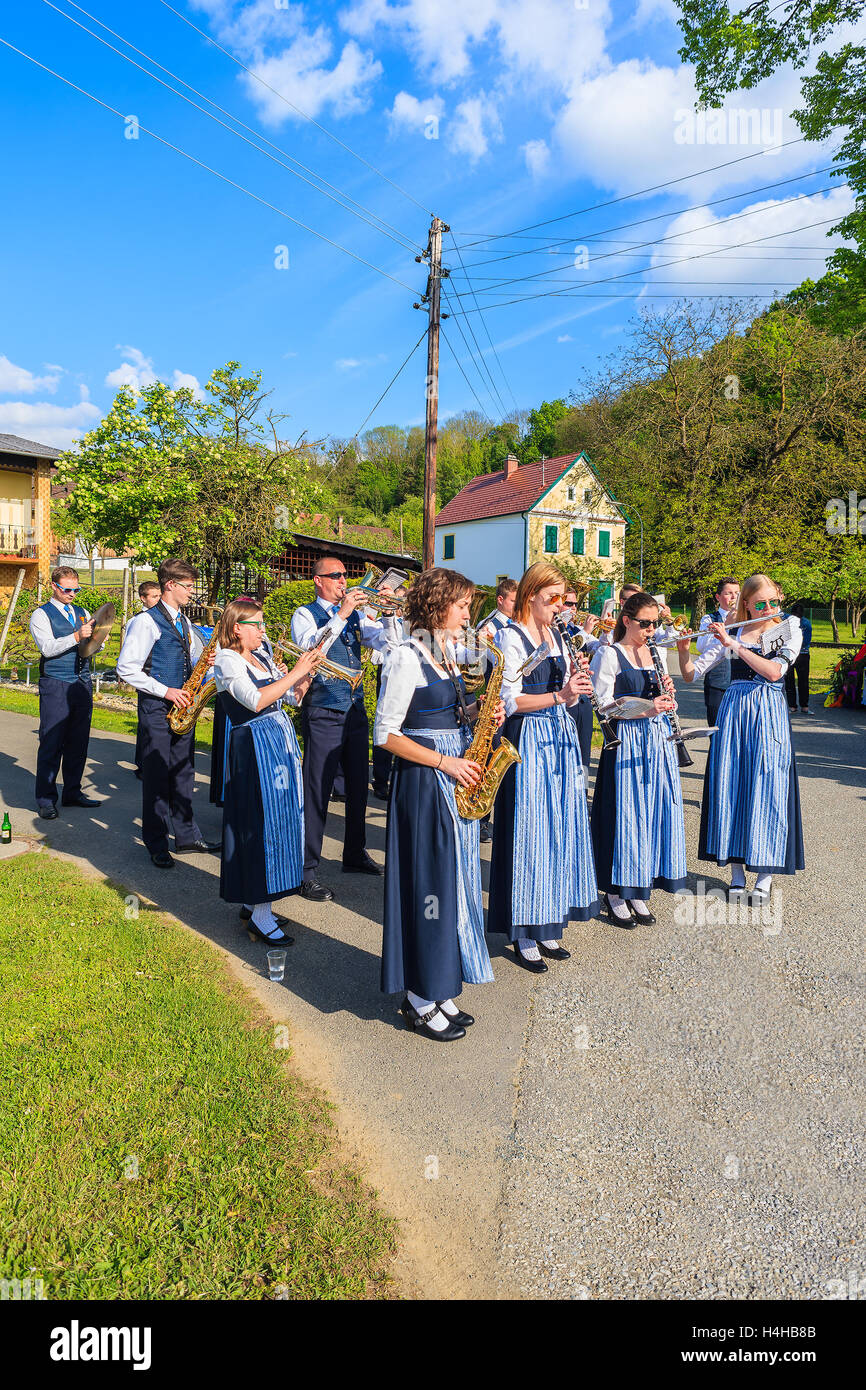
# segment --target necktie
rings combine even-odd
[[[182,620],[179,612],[175,621],[175,626],[182,640],[184,636],[184,632]]]
[[[66,604],[64,608],[65,615],[72,626],[75,627],[76,623],[76,619],[71,605]]]

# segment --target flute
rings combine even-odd
[[[694,761],[686,749],[682,728],[676,710],[672,709],[667,712],[673,732],[670,739],[676,743],[678,762],[680,767],[692,766]],[[666,694],[665,678],[668,674],[661,659],[659,650],[653,637],[649,637],[647,643],[653,662],[660,689],[660,694]]]
[[[580,643],[568,630],[568,625],[561,614],[555,614],[553,621],[553,625],[563,638],[572,661],[576,669],[582,669],[578,659],[582,654],[581,649],[585,642],[585,638],[582,633]],[[609,719],[603,716],[596,692],[593,686],[589,696],[592,708],[598,720],[603,736],[603,750],[609,748],[615,748],[621,745],[621,741],[617,738],[612,724]]]

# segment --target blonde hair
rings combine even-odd
[[[765,584],[775,591],[777,597],[781,598],[781,591],[779,585],[767,575],[762,573],[756,573],[747,577],[741,585],[739,601],[736,613],[735,622],[741,622],[747,620],[749,616],[747,608],[748,600]]]
[[[566,582],[562,574],[551,562],[542,560],[536,562],[527,569],[518,584],[514,610],[514,619],[523,624],[527,620],[530,602],[542,589],[554,585],[562,585],[564,591]]]
[[[251,599],[236,599],[228,603],[219,620],[218,641],[221,648],[241,651],[240,640],[234,630],[237,623],[242,619],[250,619],[256,614],[262,612],[261,605]]]

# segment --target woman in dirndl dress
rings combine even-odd
[[[473,583],[458,573],[435,568],[420,575],[408,592],[404,608],[410,636],[386,653],[374,731],[374,743],[394,755],[387,819],[381,986],[384,992],[406,992],[400,1010],[411,1030],[435,1041],[462,1039],[473,1018],[455,1005],[464,983],[492,982],[493,975],[484,935],[478,820],[460,817],[455,796],[457,784],[470,788],[479,782],[483,769],[464,756],[471,739],[470,722],[478,707],[466,703],[465,687],[457,669],[455,644],[469,620]]]
[[[234,600],[227,605],[220,620],[220,648],[214,667],[218,696],[227,720],[220,897],[242,905],[242,916],[252,937],[274,945],[290,945],[293,939],[283,931],[288,919],[275,917],[270,903],[296,890],[303,880],[303,802],[300,756],[296,735],[284,705],[299,703],[322,656],[319,652],[305,653],[288,674],[259,647],[265,626],[260,605],[251,600]]]
[[[760,572],[744,580],[736,613],[726,624],[712,623],[708,630],[715,640],[696,659],[681,650],[681,671],[690,682],[724,659],[731,659],[731,681],[720,706],[706,769],[701,814],[699,857],[722,866],[732,865],[731,894],[736,899],[745,893],[746,869],[758,875],[750,898],[759,903],[769,899],[773,874],[791,875],[805,866],[798,780],[784,680],[803,643],[797,618],[788,618],[780,632],[780,647],[769,655],[761,654],[761,638],[775,627],[782,606],[779,585]],[[759,619],[743,631],[741,642],[736,625],[751,619]]]
[[[598,646],[591,665],[597,698],[602,708],[620,696],[635,696],[652,701],[652,712],[614,722],[620,747],[602,749],[594,792],[591,819],[596,868],[608,917],[617,926],[628,929],[657,920],[648,906],[653,887],[676,893],[687,885],[683,800],[678,761],[668,711],[675,707],[673,681],[665,674],[661,689],[648,643],[661,623],[659,604],[648,594],[639,590],[626,597],[609,644]],[[665,649],[658,648],[663,665],[667,663]]]
[[[507,717],[502,732],[521,754],[521,762],[510,767],[504,777],[496,800],[489,895],[488,932],[504,933],[512,944],[516,963],[535,974],[548,970],[544,957],[563,961],[571,955],[560,943],[567,922],[588,919],[597,914],[599,905],[588,818],[586,788],[577,730],[567,708],[592,689],[589,677],[582,669],[569,674],[570,660],[561,635],[550,626],[562,603],[566,583],[552,563],[540,561],[530,567],[519,582],[512,621],[497,636],[505,661],[502,693]],[[535,653],[540,658],[534,669],[521,673],[521,668]]]

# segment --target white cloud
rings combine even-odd
[[[424,99],[419,99],[403,90],[396,94],[392,108],[387,114],[392,131],[402,127],[409,131],[422,133],[431,128],[430,121],[434,121],[438,139],[438,125],[444,113],[445,105],[442,97],[434,96]]]
[[[565,343],[573,341],[572,335],[568,334],[559,335],[556,339],[557,343]]]
[[[30,371],[13,363],[4,355],[0,355],[0,393],[10,393],[14,392],[29,394],[45,390],[53,394],[56,390],[59,378],[57,374],[42,377],[36,376]],[[62,372],[62,368],[56,368],[55,373]]]
[[[541,177],[547,172],[550,162],[550,150],[545,140],[537,139],[525,143],[521,148],[528,170],[533,177]]]
[[[342,358],[335,361],[335,367],[340,371],[356,371],[360,369],[365,369],[371,366],[376,365],[386,360],[386,354],[381,353],[375,356],[366,358]]]
[[[172,382],[172,387],[175,389],[186,387],[192,390],[196,398],[200,400],[204,398],[198,378],[194,374],[185,373],[175,368],[173,375]]]
[[[354,41],[348,41],[332,69],[325,66],[332,53],[334,45],[326,29],[321,26],[313,32],[303,32],[280,54],[261,58],[252,65],[255,75],[275,90],[269,91],[247,73],[242,80],[263,121],[275,126],[292,119],[299,120],[304,118],[285,104],[289,101],[307,115],[317,117],[327,106],[337,118],[366,110],[370,101],[369,89],[382,73],[382,65],[368,52],[363,52]]]
[[[487,153],[491,141],[498,142],[503,139],[501,123],[495,102],[483,92],[458,104],[448,135],[448,145],[455,153],[464,154],[473,164]]]
[[[118,389],[127,385],[136,391],[154,383],[157,379],[153,369],[153,360],[133,346],[119,346],[115,349],[125,356],[121,366],[109,372],[105,378],[105,385]]]
[[[65,407],[45,402],[28,403],[17,401],[0,403],[0,432],[8,432],[58,448],[66,448],[99,420],[102,413],[94,404],[85,401],[73,406]]]

